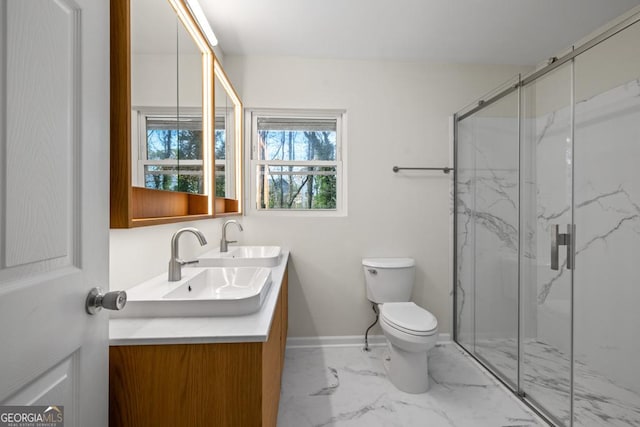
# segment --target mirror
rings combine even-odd
[[[180,21],[168,1],[148,0],[131,0],[131,34],[132,180],[132,186],[161,190],[204,194],[202,122],[202,55],[197,45]]]
[[[215,182],[216,214],[241,212],[241,201],[242,175],[241,171],[242,147],[242,104],[221,65],[216,59],[214,63],[215,123],[215,149]]]
[[[123,228],[207,218],[219,215],[240,214],[242,147],[241,139],[242,105],[239,98],[217,60],[205,35],[211,33],[193,16],[199,16],[199,5],[193,0],[111,0],[111,228]],[[218,88],[219,109],[214,106],[214,81]],[[217,146],[220,159],[215,160]]]

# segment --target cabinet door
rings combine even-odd
[[[260,426],[261,408],[260,389],[261,371],[261,351],[264,343],[223,343],[219,344],[187,344],[165,345],[117,346],[110,347],[110,427],[146,427],[207,426],[214,425],[248,427]]]

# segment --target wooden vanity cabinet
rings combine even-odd
[[[110,347],[109,376],[109,423],[111,427],[211,426],[230,427],[270,426],[276,427],[288,321],[288,277],[286,269],[279,297],[276,305],[267,342],[114,346]]]

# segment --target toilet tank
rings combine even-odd
[[[398,302],[409,302],[414,284],[415,274],[415,261],[411,258],[367,258],[362,260],[366,284],[366,292],[368,300],[375,303]]]

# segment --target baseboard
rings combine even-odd
[[[364,335],[357,335],[355,336],[329,336],[307,337],[288,337],[286,347],[289,348],[307,348],[330,347],[364,347]],[[386,340],[384,335],[372,335],[368,337],[369,346],[373,347],[386,345]],[[451,342],[450,333],[441,333],[438,337],[438,344],[445,344]]]
[[[450,333],[440,333],[438,339],[437,344],[447,344],[452,342]]]

